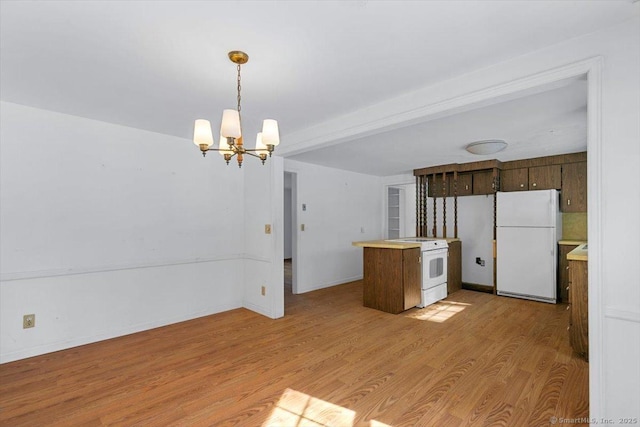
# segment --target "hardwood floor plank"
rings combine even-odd
[[[243,308],[29,359],[0,365],[0,425],[15,426],[107,426],[131,425],[160,426],[288,426],[301,425],[341,426],[465,425],[541,425],[553,415],[573,419],[588,416],[588,364],[571,352],[565,326],[569,317],[564,307],[462,290],[429,307],[393,315],[362,307],[362,282],[354,282],[301,295],[285,294],[285,317],[274,321]]]

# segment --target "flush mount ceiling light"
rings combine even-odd
[[[504,140],[484,140],[470,143],[466,146],[466,150],[470,153],[478,155],[484,155],[493,154],[503,150],[509,145]]]
[[[249,61],[248,55],[240,51],[232,51],[228,53],[230,60],[237,65],[237,109],[224,109],[223,113],[220,131],[220,141],[219,148],[212,148],[214,141],[210,121],[203,119],[195,119],[193,141],[200,149],[204,157],[208,151],[217,151],[221,154],[228,165],[230,160],[235,156],[240,168],[245,154],[259,158],[264,165],[268,155],[270,156],[280,141],[277,121],[272,119],[265,119],[263,123],[262,132],[257,134],[256,147],[252,149],[244,147],[241,126],[241,65]]]

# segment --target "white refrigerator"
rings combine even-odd
[[[562,223],[559,208],[559,195],[557,190],[536,190],[538,191],[497,192],[497,213],[496,272],[497,280],[496,287],[498,295],[521,298],[551,303],[556,303],[557,270],[557,243],[562,235]]]

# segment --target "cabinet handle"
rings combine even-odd
[[[421,258],[419,255],[418,260],[418,264],[421,264]]]
[[[533,183],[532,186],[535,187],[537,186],[537,183]]]
[[[567,205],[570,206],[571,204],[571,200],[569,199],[567,199]]]
[[[567,325],[567,330],[570,330],[570,326],[571,328],[570,324],[568,327]]]
[[[524,184],[520,184],[520,188],[524,188]]]
[[[568,292],[570,287],[568,286],[567,286],[566,289]]]
[[[566,310],[569,310],[570,309],[570,305],[568,305]]]
[[[566,266],[565,269],[568,270],[569,270],[569,266]]]
[[[469,186],[467,185],[465,185],[465,190],[468,190],[469,188]]]

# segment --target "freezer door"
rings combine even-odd
[[[497,232],[497,291],[499,295],[503,295],[520,297],[548,302],[556,302],[556,234],[554,228],[528,228],[498,227]]]
[[[556,217],[558,213],[558,194],[557,190],[539,190],[539,191],[507,192],[498,192],[496,204],[497,212],[497,227],[556,227]]]

